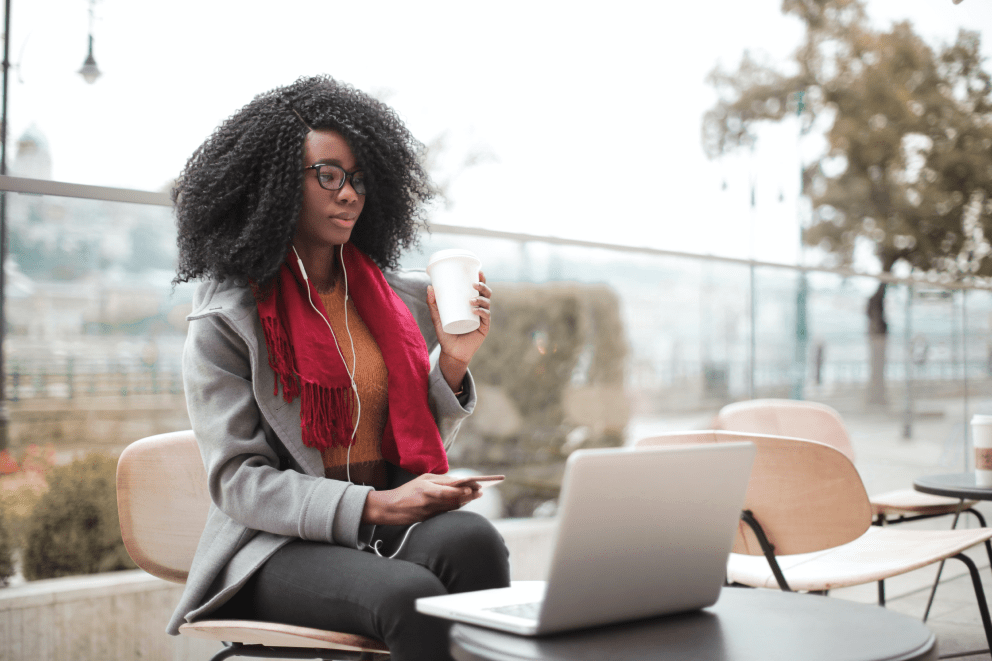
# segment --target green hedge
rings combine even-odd
[[[121,537],[116,498],[116,458],[94,453],[66,465],[53,468],[47,472],[48,489],[38,500],[27,527],[22,569],[25,577],[30,580],[135,568],[124,547]]]
[[[13,542],[9,524],[3,510],[0,508],[0,585],[5,585],[7,581],[14,573],[13,550]]]
[[[494,283],[494,311],[491,330],[472,362],[471,370],[481,393],[475,413],[466,420],[449,455],[453,465],[506,474],[508,479],[500,488],[511,516],[529,516],[536,505],[557,496],[565,458],[574,448],[616,446],[622,444],[630,409],[624,390],[624,374],[628,348],[617,294],[605,285],[560,282],[544,284]]]

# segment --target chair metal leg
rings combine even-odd
[[[923,618],[923,622],[927,621],[928,617],[933,601],[942,573],[946,561],[942,560],[938,568],[937,576],[931,589],[927,604]],[[955,529],[960,516],[960,511],[955,513],[952,523],[951,530]],[[990,556],[990,562],[992,562],[992,548],[988,548]]]
[[[751,529],[757,539],[765,557],[769,564],[772,572],[780,588],[784,591],[793,591],[787,583],[783,573],[774,555],[774,547],[767,538],[762,528],[750,510],[743,510],[740,517]]]
[[[981,580],[977,567],[973,561],[965,554],[959,553],[953,557],[963,562],[967,566],[971,576],[982,620],[990,650],[992,650],[992,623]]]
[[[225,647],[217,652],[209,661],[222,661],[231,657],[241,656],[246,657],[284,659],[322,659],[326,661],[372,661],[375,657],[375,653],[315,648],[291,647],[270,647],[262,645],[246,645],[237,642],[229,644],[225,642]]]
[[[946,516],[950,513],[939,513],[937,514],[925,514],[910,516],[901,515],[897,518],[889,519],[883,514],[879,514],[873,521],[871,525],[882,526],[890,524],[898,524],[917,521]],[[980,527],[987,527],[983,515],[974,508],[968,508],[959,511],[962,513],[970,513],[976,517],[980,523]]]
[[[885,590],[884,579],[877,582],[878,598],[878,605],[885,608]],[[880,513],[873,525],[881,527],[886,526],[888,522],[884,513]]]
[[[239,648],[243,647],[240,643],[230,644],[225,642],[224,647],[213,656],[212,656],[210,661],[223,661],[223,660],[233,656],[237,656],[241,653]]]

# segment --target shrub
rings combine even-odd
[[[0,477],[0,513],[4,518],[11,545],[15,548],[23,548],[25,544],[27,527],[38,500],[47,489],[47,485],[44,475],[37,473],[30,473],[22,471],[16,474]]]
[[[12,557],[15,550],[24,548],[27,524],[38,500],[46,488],[44,476],[37,473],[27,473],[22,471],[17,473],[0,477],[0,584],[4,583],[15,572]]]
[[[533,461],[533,451],[548,443],[551,456],[557,455],[565,434],[573,428],[565,412],[566,391],[577,386],[605,386],[622,391],[627,347],[616,294],[606,286],[571,283],[530,284],[500,283],[499,288],[499,314],[493,321],[493,329],[472,361],[472,371],[477,383],[498,388],[508,396],[524,423],[523,433],[535,436],[533,442],[525,443],[530,452],[518,458],[522,461]],[[626,415],[620,425],[620,433],[626,424]],[[479,404],[480,409],[487,406],[483,399]]]
[[[40,498],[28,523],[23,559],[23,574],[30,580],[134,568],[121,539],[116,499],[116,458],[94,453],[66,465],[53,468],[47,474],[49,488]]]
[[[7,581],[14,573],[13,551],[12,536],[9,529],[4,511],[0,508],[0,585],[4,585]]]
[[[500,488],[512,516],[530,515],[535,505],[557,496],[566,455],[577,447],[620,446],[629,416],[629,406],[623,389],[627,344],[617,294],[605,285],[557,282],[544,284],[502,283],[495,285],[498,307],[489,336],[473,359],[471,369],[481,394],[476,412],[467,419],[449,456],[453,465],[508,475]]]

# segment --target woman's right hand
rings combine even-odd
[[[448,485],[456,479],[445,475],[428,474],[421,475],[397,488],[383,491],[370,491],[367,497],[361,520],[362,524],[391,525],[405,525],[422,521],[441,513],[457,509],[482,495],[481,489],[464,486],[458,487]]]

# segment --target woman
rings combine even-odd
[[[478,485],[451,486],[445,451],[475,403],[475,388],[467,367],[489,330],[491,291],[481,273],[474,311],[482,318],[478,332],[456,336],[443,333],[426,273],[397,270],[399,253],[414,244],[423,204],[431,197],[428,179],[416,156],[420,147],[391,110],[373,98],[328,77],[314,77],[262,94],[220,126],[192,156],[174,189],[181,252],[176,282],[203,279],[196,292],[183,361],[189,416],[203,456],[213,503],[183,595],[168,629],[174,635],[183,622],[207,617],[259,619],[361,634],[385,641],[394,659],[447,659],[447,623],[415,613],[417,597],[509,585],[508,553],[498,533],[486,519],[457,509],[479,495]],[[427,353],[439,344],[441,353],[431,369]]]

